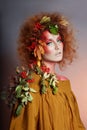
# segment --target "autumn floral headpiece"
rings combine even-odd
[[[40,61],[42,60],[42,56],[44,53],[44,46],[47,44],[41,40],[41,32],[44,32],[42,31],[47,30],[51,33],[55,35],[58,34],[59,30],[59,28],[57,24],[53,24],[50,17],[46,16],[43,16],[41,20],[39,21],[41,22],[36,22],[34,25],[32,32],[32,37],[30,37],[30,42],[31,42],[29,46],[28,44],[27,50],[28,48],[30,55],[31,53],[32,59],[32,60],[35,64],[35,61],[40,67]],[[69,23],[63,18],[62,22],[61,20],[60,23],[61,25],[65,26]],[[37,35],[40,34],[40,36]]]

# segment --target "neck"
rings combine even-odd
[[[55,65],[56,63],[55,62],[43,61],[43,64],[50,69],[50,73],[55,73]]]

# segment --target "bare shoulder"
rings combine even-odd
[[[62,75],[57,75],[58,80],[64,81],[69,79],[68,78]]]

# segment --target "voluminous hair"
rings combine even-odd
[[[27,19],[24,23],[21,28],[19,37],[18,42],[18,51],[20,58],[21,56],[21,61],[26,65],[28,65],[30,60],[32,60],[31,57],[32,59],[30,52],[29,54],[29,50],[26,49],[26,48],[30,42],[30,38],[32,35],[32,30],[34,27],[35,23],[40,22],[40,20],[41,20],[43,16],[47,16],[51,18],[52,23],[55,23],[53,24],[58,25],[59,29],[59,33],[61,37],[61,40],[64,44],[63,53],[63,57],[62,61],[58,62],[58,63],[60,67],[61,68],[67,65],[68,64],[72,63],[73,60],[76,56],[76,43],[73,32],[72,26],[73,25],[69,23],[67,26],[63,26],[61,22],[63,18],[64,19],[67,21],[68,20],[59,13],[40,13],[40,14],[33,16]],[[41,36],[40,35],[43,33],[41,32],[39,32],[38,34],[37,32],[37,38]]]

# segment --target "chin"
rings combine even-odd
[[[58,62],[62,61],[62,57],[58,58],[57,60],[57,58],[53,59],[51,59],[48,61],[54,62]]]
[[[53,62],[58,63],[58,62],[62,61],[62,59],[60,60],[54,60],[50,62]]]
[[[44,55],[43,60],[51,62],[55,62],[56,63],[62,61],[62,57],[63,59],[62,55],[61,57],[45,57]]]
[[[57,63],[61,61],[62,61],[62,57],[61,59],[44,59],[47,61]]]

